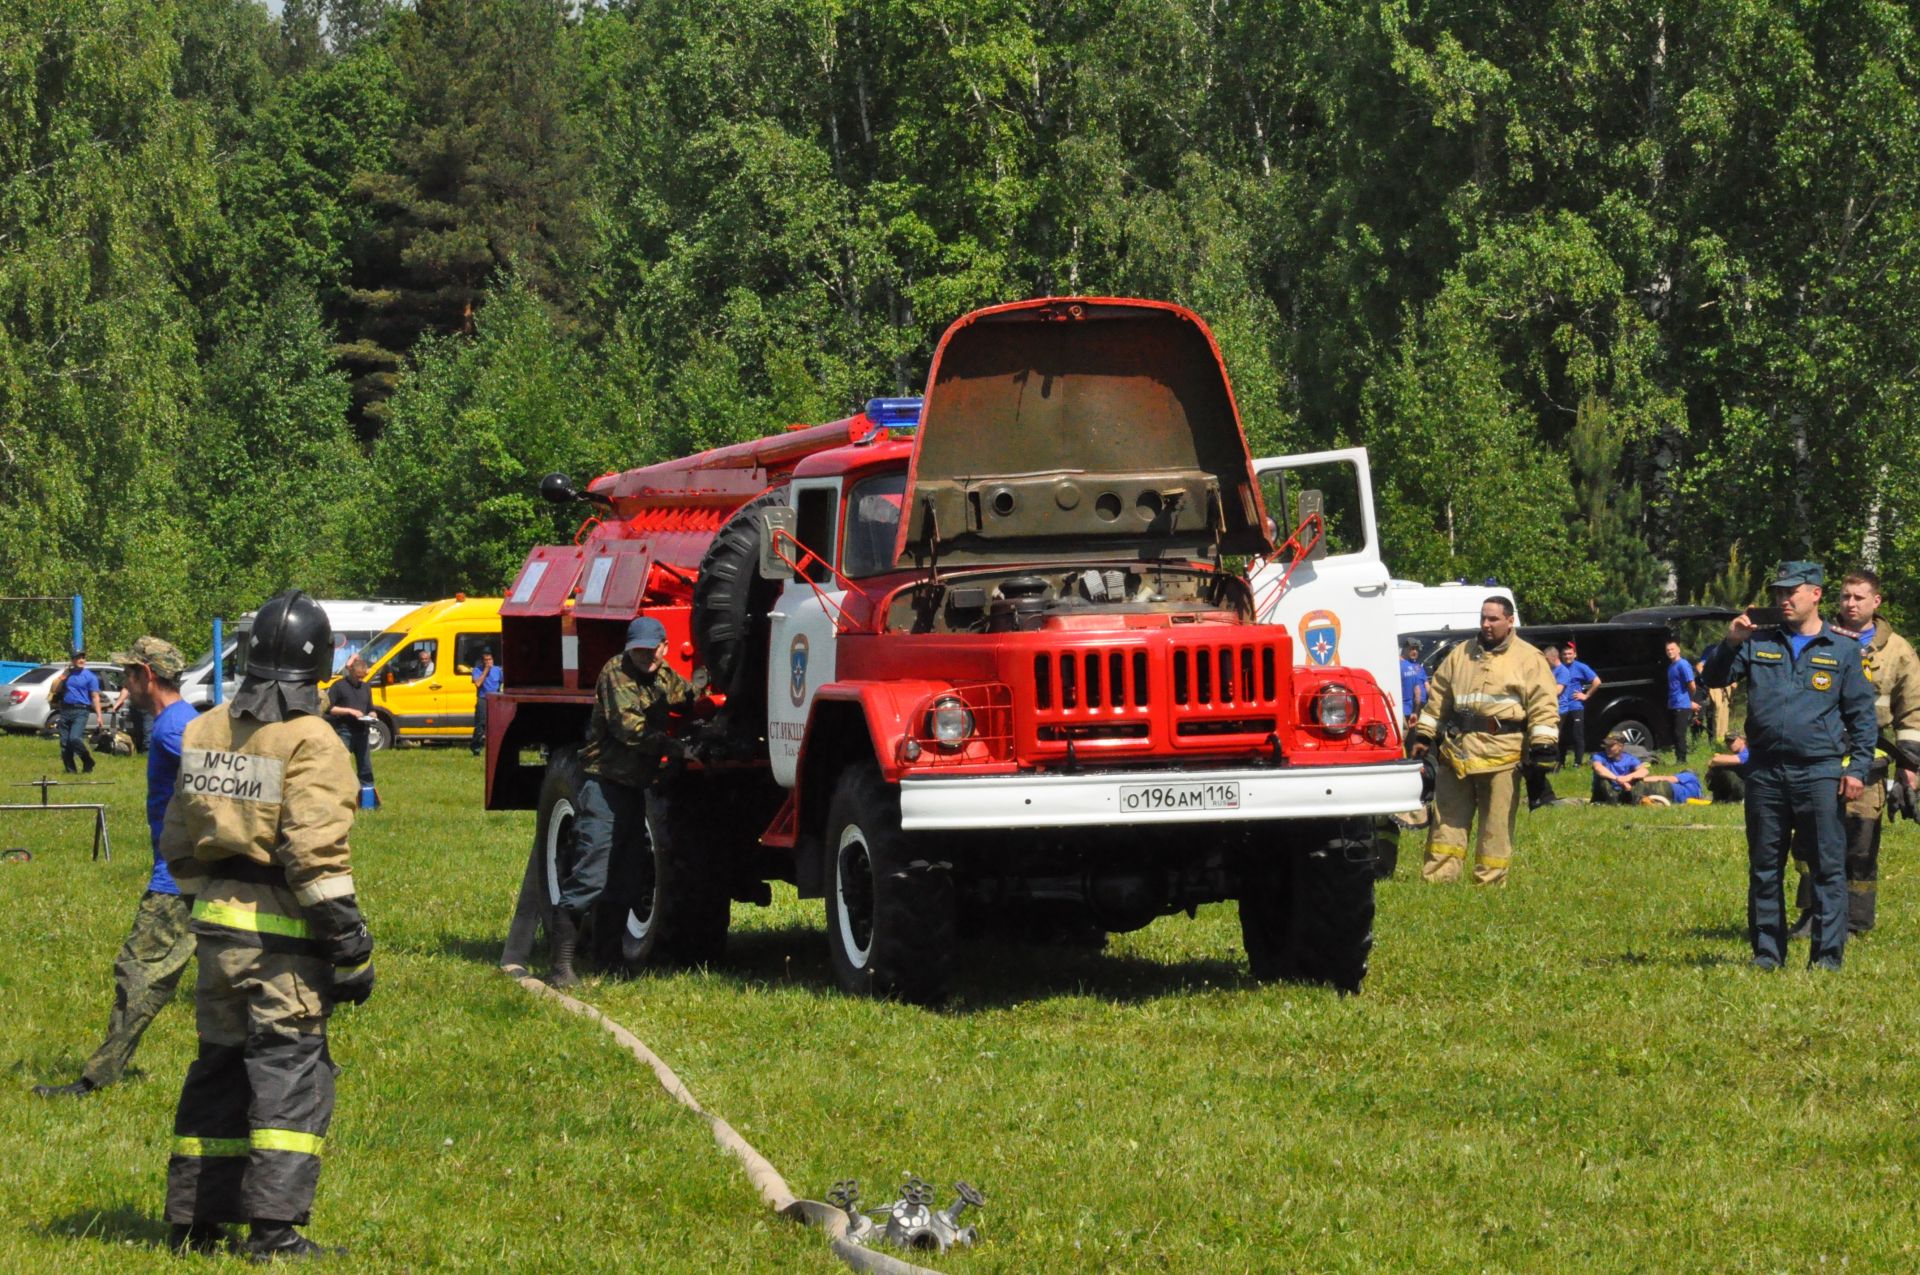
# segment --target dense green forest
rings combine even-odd
[[[288,0],[278,16],[251,0],[0,0],[0,595],[86,594],[95,646],[147,630],[193,633],[291,583],[331,596],[499,590],[529,543],[569,531],[533,495],[541,472],[588,474],[846,412],[873,394],[915,392],[941,328],[970,307],[1043,293],[1114,293],[1179,299],[1214,326],[1257,448],[1372,447],[1391,567],[1412,578],[1500,577],[1534,618],[1582,618],[1669,596],[1744,600],[1780,555],[1878,565],[1900,612],[1920,616],[1920,476],[1910,462],[1920,360],[1920,18],[1898,0],[621,0]],[[62,645],[63,607],[0,603],[0,654],[48,654]]]

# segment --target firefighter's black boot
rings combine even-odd
[[[80,1097],[94,1092],[98,1087],[89,1079],[83,1077],[75,1081],[62,1085],[39,1084],[32,1087],[32,1093],[43,1098],[64,1097]]]
[[[233,1246],[233,1238],[225,1226],[214,1222],[175,1223],[170,1227],[169,1248],[176,1254],[189,1254],[212,1255],[228,1250]]]
[[[547,982],[554,987],[569,987],[580,982],[573,968],[578,942],[578,927],[576,918],[567,908],[558,907],[553,914],[552,960]]]
[[[256,1218],[252,1223],[245,1249],[248,1259],[259,1264],[284,1259],[308,1259],[341,1255],[346,1251],[342,1248],[321,1246],[299,1233],[291,1223]]]

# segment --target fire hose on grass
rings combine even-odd
[[[740,1161],[755,1189],[775,1212],[825,1231],[834,1254],[851,1269],[881,1275],[939,1275],[929,1270],[867,1247],[861,1242],[874,1227],[856,1210],[857,1191],[848,1191],[852,1183],[836,1183],[836,1204],[797,1198],[777,1169],[722,1118],[706,1110],[668,1064],[628,1030],[597,1009],[530,976],[509,973],[524,990],[555,1001],[568,1011],[595,1021],[640,1062],[651,1068],[665,1092],[706,1121],[720,1148]],[[914,1234],[926,1236],[927,1244],[908,1242],[907,1247],[944,1248],[951,1238],[970,1243],[972,1227],[960,1228],[956,1219],[963,1206],[978,1206],[982,1198],[970,1187],[959,1183],[961,1198],[950,1210],[933,1213],[923,1183],[910,1184],[909,1197],[892,1208],[897,1216],[904,1205],[910,1222],[922,1223]]]

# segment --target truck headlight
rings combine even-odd
[[[1321,688],[1313,700],[1314,719],[1321,728],[1331,735],[1342,736],[1352,731],[1358,715],[1358,700],[1356,695],[1344,685],[1333,683]]]
[[[975,726],[974,716],[963,701],[954,696],[943,696],[935,701],[929,715],[930,735],[943,747],[956,748],[974,733]]]

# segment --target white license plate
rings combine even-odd
[[[1119,808],[1121,813],[1133,815],[1204,810],[1231,810],[1240,808],[1240,785],[1237,781],[1192,783],[1124,785],[1119,789]]]

